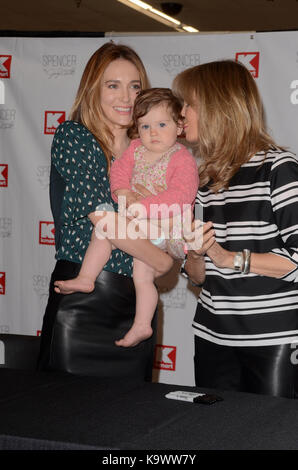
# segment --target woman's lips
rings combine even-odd
[[[132,107],[123,107],[117,106],[119,107],[114,107],[114,110],[118,112],[118,113],[125,114],[130,114],[132,110]]]

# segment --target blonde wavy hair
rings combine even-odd
[[[222,60],[208,63],[193,67],[182,72],[174,79],[173,86],[174,93],[197,112],[198,120],[198,140],[194,148],[202,159],[200,167],[200,188],[208,183],[210,188],[215,192],[221,189],[227,188],[231,179],[237,172],[242,164],[246,162],[256,153],[260,151],[267,151],[276,145],[266,130],[263,106],[254,78],[244,65],[231,60]]]
[[[112,157],[112,148],[114,137],[105,121],[105,117],[100,104],[101,99],[101,85],[104,72],[110,63],[118,59],[124,59],[132,63],[138,70],[140,77],[141,89],[149,88],[149,82],[145,68],[140,58],[136,52],[128,46],[116,44],[112,42],[108,42],[98,49],[90,58],[84,70],[76,96],[75,100],[70,112],[69,119],[76,121],[82,124],[93,134],[100,144],[106,157],[109,171]]]

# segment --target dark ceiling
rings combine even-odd
[[[174,30],[114,0],[0,0],[0,31],[33,31],[112,32],[173,32]],[[195,27],[202,32],[213,31],[262,31],[293,30],[298,29],[298,0],[180,0],[183,8],[176,18],[185,24]],[[156,8],[161,9],[159,0],[148,0],[146,1]]]

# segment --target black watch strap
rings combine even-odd
[[[185,265],[187,261],[187,254],[182,264],[180,269],[180,273],[183,277],[187,278],[191,285],[195,287],[202,287],[203,285],[203,283],[199,284],[194,282],[190,279],[188,274],[186,270],[185,269]]]

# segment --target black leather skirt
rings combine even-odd
[[[224,390],[233,390],[244,392],[291,398],[298,398],[298,364],[297,359],[296,344],[285,344],[268,346],[246,347],[233,347],[215,344],[196,336],[195,339],[195,354],[194,358],[195,368],[195,378],[196,386],[200,387],[213,388]]]
[[[49,298],[43,321],[40,353],[38,363],[38,370],[56,370],[68,372],[74,374],[107,377],[126,377],[144,380],[151,380],[154,348],[155,334],[147,340],[132,348],[117,347],[113,341],[123,337],[130,328],[133,322],[135,313],[135,291],[132,278],[103,270],[96,281],[94,290],[91,294],[77,293],[69,295],[62,295],[54,292],[54,280],[60,280],[71,279],[77,275],[82,265],[67,261],[59,260],[56,265],[51,278]],[[156,317],[153,321],[153,330],[155,331]]]

